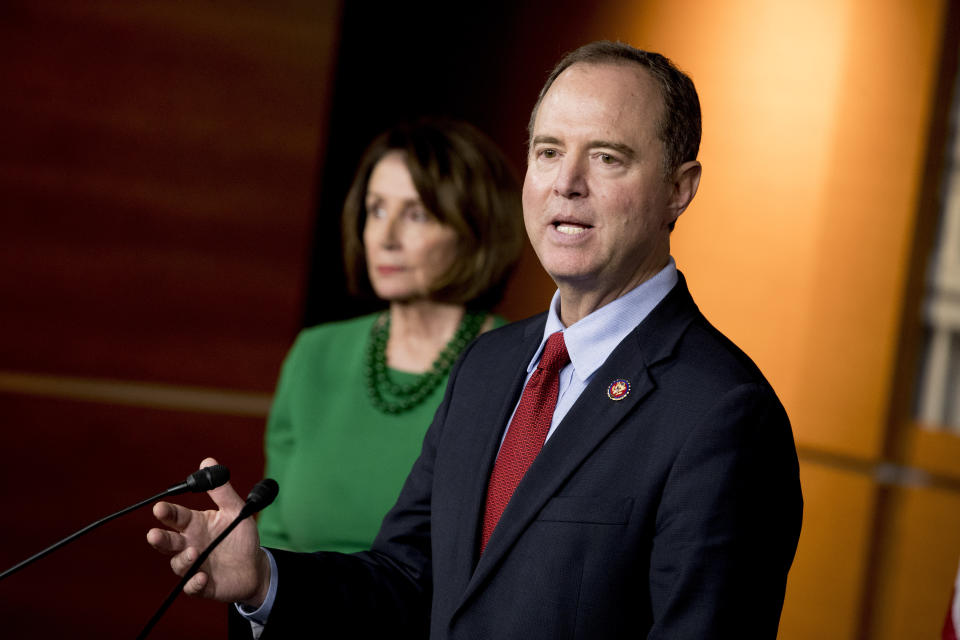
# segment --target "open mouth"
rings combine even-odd
[[[579,223],[560,221],[558,221],[553,223],[554,228],[559,232],[566,235],[574,236],[583,233],[593,226]]]

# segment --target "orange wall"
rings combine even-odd
[[[900,326],[938,72],[945,6],[943,1],[858,0],[799,2],[673,0],[641,3],[609,12],[605,36],[666,53],[693,76],[700,92],[704,117],[703,176],[698,197],[676,226],[673,252],[705,314],[755,359],[778,390],[791,416],[801,454],[806,505],[803,535],[790,579],[781,630],[783,638],[858,638],[873,628],[872,637],[933,637],[941,625],[960,548],[960,541],[938,532],[948,524],[957,532],[956,492],[925,487],[884,489],[876,483],[874,463],[881,460],[888,435],[891,388],[898,356]],[[946,471],[960,477],[960,461],[953,460]]]
[[[799,444],[870,459],[879,455],[901,303],[938,63],[943,3],[938,0],[916,2],[853,0],[822,2],[682,1],[642,5],[624,21],[623,36],[636,45],[664,51],[693,76],[700,92],[704,111],[703,176],[699,196],[678,225],[673,248],[680,267],[688,274],[700,305],[717,324],[752,355],[775,384],[793,418]]]

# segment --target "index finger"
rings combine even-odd
[[[181,534],[162,529],[153,528],[149,530],[146,537],[148,544],[158,551],[166,555],[172,555],[182,552],[186,547],[186,542],[184,538]]]
[[[185,507],[171,503],[163,502],[159,502],[153,506],[153,514],[162,524],[177,531],[182,531],[187,528],[192,518],[193,511]]]

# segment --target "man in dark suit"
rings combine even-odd
[[[533,638],[776,638],[786,581],[799,536],[802,506],[794,441],[783,407],[753,362],[700,315],[669,253],[669,234],[699,187],[700,106],[692,82],[665,58],[620,44],[592,43],[568,55],[551,74],[534,109],[523,198],[525,225],[538,257],[559,288],[547,313],[481,336],[458,361],[419,457],[370,551],[354,555],[261,551],[252,523],[237,529],[185,591],[237,603],[264,638],[348,634],[352,637],[484,639]],[[174,531],[150,530],[149,543],[173,557],[171,564],[180,575],[243,503],[228,485],[210,493],[221,510],[202,513],[163,503],[154,508],[158,519]]]

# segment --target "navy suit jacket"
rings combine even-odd
[[[483,335],[468,348],[452,372],[443,401],[426,436],[422,451],[370,551],[357,554],[275,552],[280,577],[277,599],[262,638],[306,637],[312,628],[322,637],[430,638],[455,640],[662,638],[776,638],[788,571],[797,547],[802,509],[796,450],[787,416],[775,393],[749,358],[707,322],[694,304],[682,276],[676,287],[616,348],[549,439],[519,485],[482,555],[477,552],[486,486],[505,425],[522,390],[527,366],[543,335],[544,314]],[[630,381],[630,393],[618,402],[608,398],[607,387],[617,378]]]

